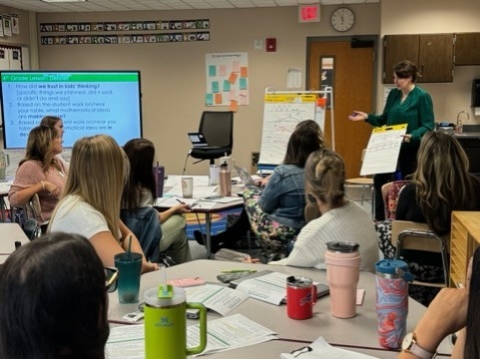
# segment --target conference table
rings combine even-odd
[[[232,186],[232,197],[222,197],[218,195],[218,185],[208,185],[208,176],[182,176],[174,175],[169,176],[164,186],[164,197],[158,198],[154,205],[157,209],[162,210],[167,209],[175,205],[180,201],[191,205],[191,213],[203,214],[205,217],[205,243],[207,258],[211,258],[211,234],[212,218],[214,214],[231,209],[243,207],[243,198],[237,195],[243,188],[243,186]],[[193,198],[183,198],[180,185],[182,177],[193,177],[194,181]]]
[[[8,257],[15,249],[15,242],[19,242],[23,245],[29,242],[28,238],[23,231],[19,224],[15,223],[0,223],[0,263],[4,263]]]
[[[336,345],[378,351],[382,355],[373,355],[382,358],[396,357],[397,353],[393,351],[386,351],[379,345],[377,330],[377,319],[375,309],[375,274],[367,272],[361,272],[358,287],[366,290],[363,305],[357,307],[357,316],[349,319],[341,319],[333,317],[330,313],[330,296],[319,299],[314,307],[314,316],[307,320],[294,320],[287,317],[285,305],[278,306],[254,299],[249,298],[239,306],[231,311],[228,315],[239,313],[276,332],[279,339],[295,343],[291,346],[285,345],[293,350],[312,342],[321,336],[328,342]],[[307,268],[221,261],[217,260],[197,260],[167,268],[167,275],[168,279],[191,277],[200,277],[209,282],[216,282],[216,276],[224,269],[254,269],[258,271],[267,269],[291,275],[309,277],[321,283],[326,283],[326,271],[312,268]],[[109,319],[116,321],[121,321],[123,315],[135,311],[138,304],[119,304],[117,293],[110,293]],[[409,297],[409,313],[407,321],[407,332],[411,332],[427,308]],[[148,289],[159,285],[161,275],[157,272],[151,272],[141,276],[140,297]],[[252,348],[244,347],[210,355],[214,358],[236,358],[235,352],[240,351],[238,358],[245,357]],[[452,350],[450,338],[446,338],[438,348],[440,354],[449,356]],[[219,314],[209,311],[208,320],[222,318]],[[277,349],[275,355],[261,357],[268,358],[278,358],[283,349]],[[268,347],[276,345],[262,343],[254,346]],[[195,324],[194,320],[189,320],[190,324]]]

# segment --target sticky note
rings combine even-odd
[[[248,76],[248,72],[247,67],[243,66],[241,67],[240,68],[240,77],[242,78],[246,78]]]
[[[229,107],[230,111],[237,112],[238,108],[238,104],[237,101],[233,100],[235,101],[230,101],[230,105]]]
[[[206,96],[205,100],[205,104],[208,106],[212,106],[213,104],[213,94],[211,93],[207,93]]]
[[[224,80],[223,85],[223,92],[228,92],[230,91],[231,85],[229,81],[228,80]]]
[[[229,77],[228,82],[229,80],[230,84],[234,84],[235,83],[238,76],[237,74],[238,73],[232,72]]]
[[[218,81],[212,81],[211,85],[212,87],[212,91],[213,93],[217,93],[220,92],[219,85]]]
[[[239,81],[239,86],[240,90],[246,90],[247,88],[247,79],[245,78],[240,78]]]
[[[209,76],[211,77],[215,77],[216,75],[216,66],[214,65],[210,65],[209,68]]]

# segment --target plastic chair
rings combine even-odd
[[[232,153],[233,143],[233,111],[203,111],[199,128],[199,132],[203,133],[208,144],[208,147],[202,148],[193,148],[189,151],[192,158],[199,159],[195,164],[204,160],[209,160],[211,165],[213,165],[215,160],[216,159]]]
[[[432,231],[428,229],[427,224],[408,221],[392,221],[392,242],[396,247],[396,258],[404,260],[408,263],[412,262],[408,258],[408,251],[418,251],[419,254],[428,253],[438,253],[441,257],[441,263],[443,274],[443,283],[434,283],[418,280],[413,281],[412,284],[430,287],[435,287],[440,288],[448,286],[448,272],[449,268],[448,259],[448,241],[444,237],[449,237],[449,234],[443,237],[438,235]],[[420,265],[425,263],[416,263]]]

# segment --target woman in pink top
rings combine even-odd
[[[39,126],[32,129],[29,134],[25,156],[20,162],[12,185],[9,194],[9,201],[12,206],[24,206],[34,194],[38,194],[41,207],[41,213],[38,219],[41,223],[45,221],[49,220],[64,188],[66,182],[67,170],[64,164],[55,157],[62,152],[61,137],[55,129],[44,126]]]

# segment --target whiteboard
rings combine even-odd
[[[315,120],[316,95],[276,94],[266,94],[265,98],[263,122],[261,145],[259,164],[272,165],[278,165],[283,161],[290,136],[299,122],[306,120]]]

